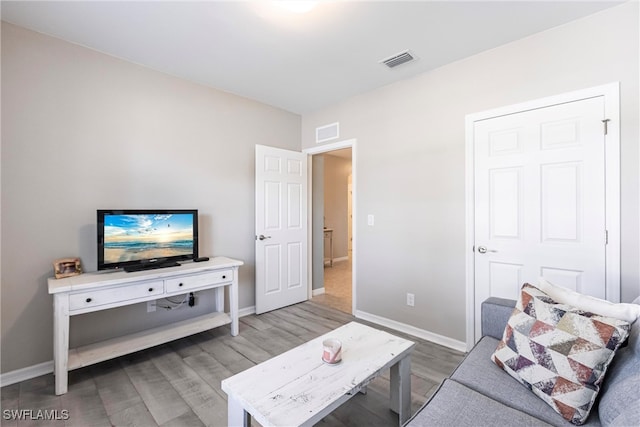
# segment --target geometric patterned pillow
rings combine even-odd
[[[491,358],[496,364],[524,385],[571,423],[579,425],[585,422],[602,384],[606,371],[618,348],[629,335],[630,324],[625,321],[584,312],[569,305],[557,303],[541,290],[529,284],[524,284],[518,301],[505,329],[502,339]]]

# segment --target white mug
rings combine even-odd
[[[338,340],[334,338],[329,338],[323,341],[323,354],[322,358],[324,362],[328,363],[333,364],[337,363],[341,361],[341,353],[342,343]]]

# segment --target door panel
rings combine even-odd
[[[302,249],[301,244],[296,242],[297,243],[289,243],[287,248],[288,250],[288,270],[287,283],[288,289],[292,289],[297,288],[302,286],[302,273],[301,269],[302,261]]]
[[[489,262],[489,269],[490,279],[489,277],[490,292],[491,296],[502,298],[513,298],[513,295],[517,295],[519,287],[518,284],[522,282],[522,270],[523,266],[520,264],[516,264],[500,262]]]
[[[280,267],[281,263],[281,250],[280,245],[274,245],[266,244],[263,246],[264,256],[264,272],[265,294],[269,295],[270,294],[277,293],[281,291]]]
[[[543,266],[541,269],[542,271],[542,275],[545,279],[554,284],[565,287],[575,292],[584,293],[582,286],[583,272],[574,270],[556,268]]]
[[[476,316],[476,340],[479,336],[480,303],[490,296],[516,299],[523,283],[528,282],[535,285],[540,276],[555,284],[605,299],[606,281],[605,176],[604,135],[602,123],[604,116],[604,96],[540,108],[474,122],[475,224],[475,286],[474,305]]]
[[[580,163],[572,162],[550,165],[542,165],[541,170],[542,187],[541,192],[541,203],[542,239],[543,243],[562,242],[580,243],[581,238],[580,214],[582,210],[580,203],[580,195],[583,191],[580,180],[582,173]]]
[[[521,235],[520,227],[521,223],[521,168],[507,168],[505,169],[496,169],[488,171],[490,175],[489,182],[490,187],[489,192],[490,205],[489,217],[491,221],[490,226],[490,234],[492,239],[519,239]]]
[[[256,272],[256,313],[261,313],[306,300],[307,298],[307,156],[301,153],[266,146],[256,145]]]

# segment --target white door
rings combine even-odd
[[[480,338],[480,303],[490,296],[516,299],[521,285],[526,282],[536,285],[540,276],[550,282],[582,293],[605,299],[606,268],[605,168],[604,96],[591,98],[474,122],[475,218],[475,338]]]
[[[256,145],[256,207],[255,245],[256,263],[256,310],[258,314],[303,301],[308,298],[307,292],[307,155],[302,153],[259,145]]]

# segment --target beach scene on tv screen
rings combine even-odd
[[[193,218],[191,214],[165,214],[145,215],[140,214],[136,215],[104,215],[104,264],[128,261],[135,261],[156,258],[163,258],[184,255],[189,255],[193,253]]]

